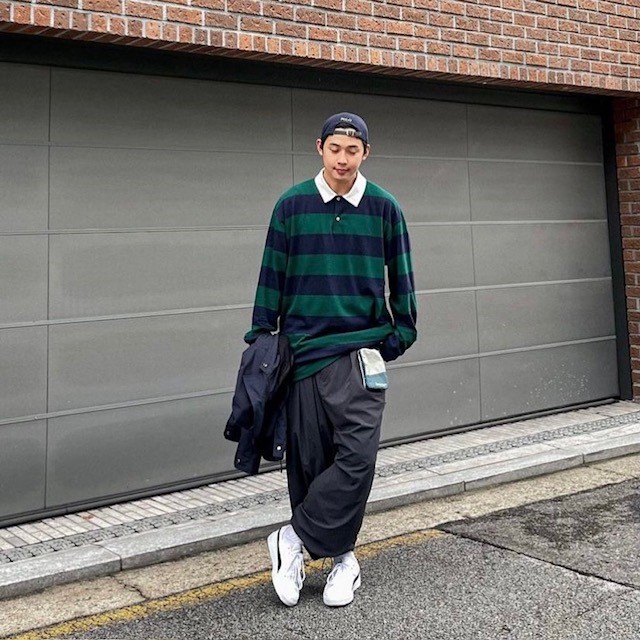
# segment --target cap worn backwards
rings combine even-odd
[[[355,114],[346,112],[342,112],[330,116],[325,122],[322,129],[321,138],[323,142],[329,135],[340,134],[355,137],[362,140],[366,146],[369,138],[367,125],[361,117]]]

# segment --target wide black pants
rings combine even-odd
[[[334,557],[353,550],[363,520],[365,507],[373,481],[383,411],[385,403],[385,391],[370,391],[364,387],[357,359],[357,351],[342,357],[314,375],[294,384],[290,393],[287,409],[288,424],[286,464],[292,513],[292,524],[312,558]]]

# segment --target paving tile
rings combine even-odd
[[[507,462],[521,458],[526,458],[532,455],[553,452],[553,448],[545,444],[535,444],[526,446],[503,450],[498,452],[447,463],[431,466],[427,469],[434,473],[442,475],[448,474],[469,469],[473,469],[498,463]]]

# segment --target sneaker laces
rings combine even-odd
[[[291,578],[296,585],[298,589],[301,589],[306,576],[304,568],[303,555],[302,553],[296,553],[290,565],[285,574],[286,577]]]
[[[334,566],[327,579],[327,584],[333,583],[338,578],[341,573],[349,572],[350,568],[348,564],[344,562],[337,562]]]

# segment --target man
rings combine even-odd
[[[292,518],[291,523],[268,536],[268,546],[273,565],[272,580],[280,600],[289,607],[297,604],[304,579],[303,548],[314,558],[331,557],[335,561],[322,596],[327,606],[342,606],[351,602],[361,582],[359,565],[353,551],[372,484],[385,399],[384,389],[368,388],[360,365],[379,360],[376,371],[402,354],[416,339],[416,306],[408,236],[401,208],[391,195],[365,178],[358,170],[370,152],[368,128],[362,117],[349,113],[337,113],[326,120],[316,146],[324,167],[315,178],[291,187],[276,203],[267,237],[253,314],[252,329],[244,338],[250,344],[261,332],[278,330],[288,337],[294,354],[294,379],[287,403],[287,440],[286,463]],[[385,266],[388,274],[391,314],[385,300]],[[375,348],[379,351],[359,351],[364,348]]]

